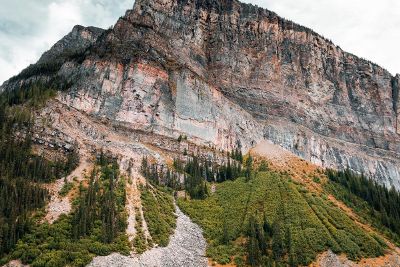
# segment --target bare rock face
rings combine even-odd
[[[58,72],[62,67],[64,63],[68,65],[68,62],[74,61],[79,64],[84,59],[86,51],[105,31],[102,29],[94,27],[85,27],[78,25],[76,25],[69,34],[65,36],[59,41],[48,51],[43,54],[36,64],[30,65],[19,74],[6,81],[0,88],[0,93],[4,90],[12,90],[25,87],[33,83],[41,83],[59,87],[63,85],[67,86],[68,84],[58,76]]]
[[[59,41],[48,51],[43,54],[37,63],[44,63],[69,54],[76,54],[84,52],[87,48],[97,40],[100,35],[104,33],[104,29],[93,27],[85,27],[78,25],[76,25],[71,32]]]
[[[395,124],[396,126],[397,134],[400,134],[400,74],[397,74],[396,77],[392,78],[392,86],[393,104],[393,108],[395,112],[396,116],[396,120]]]
[[[368,61],[347,53],[311,30],[281,18],[270,11],[236,1],[214,0],[137,0],[133,8],[117,21],[114,28],[106,31],[77,28],[65,39],[56,44],[38,63],[51,62],[70,47],[82,52],[62,57],[63,62],[55,67],[56,71],[16,77],[4,84],[2,88],[7,90],[37,80],[55,80],[67,89],[59,98],[64,104],[94,116],[103,117],[124,124],[128,127],[173,137],[185,134],[197,143],[212,145],[226,150],[240,145],[245,150],[263,139],[269,139],[304,158],[325,167],[347,168],[370,175],[389,186],[400,188],[400,75],[394,77],[384,69]]]
[[[142,27],[148,27],[160,35],[166,35],[168,40],[167,49],[173,46],[169,53],[214,85],[229,99],[251,114],[260,123],[264,124],[264,136],[303,157],[323,166],[338,168],[348,168],[373,176],[387,184],[399,187],[399,165],[400,141],[398,121],[399,76],[393,77],[387,71],[372,63],[345,52],[327,40],[310,30],[280,18],[272,12],[234,1],[148,1],[144,0],[137,3],[133,11],[128,13],[127,20]],[[117,27],[125,22],[120,21],[116,26],[116,30],[123,27]]]
[[[73,86],[71,91],[61,96],[60,100],[70,106],[94,115],[108,118],[125,124],[129,127],[177,138],[181,133],[186,135],[202,144],[211,144],[221,148],[228,149],[235,147],[239,144],[248,148],[258,140],[262,139],[262,126],[248,113],[242,110],[240,106],[228,100],[213,86],[203,81],[195,74],[187,70],[173,71],[169,72],[154,63],[143,60],[124,66],[119,63],[104,62],[103,64],[87,60],[85,65],[86,71],[91,73],[89,83],[87,79],[78,80],[77,87]]]

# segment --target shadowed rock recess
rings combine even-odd
[[[245,150],[264,139],[268,139],[306,159],[325,167],[346,168],[369,175],[389,186],[393,185],[400,189],[400,75],[393,77],[388,71],[368,61],[347,53],[311,30],[281,18],[271,11],[237,1],[219,0],[137,0],[133,8],[120,18],[111,30],[77,27],[42,57],[39,61],[5,83],[0,90],[11,90],[38,81],[64,88],[58,99],[71,107],[94,116],[107,118],[126,127],[174,137],[184,134],[199,144],[211,144],[224,149],[240,146]]]

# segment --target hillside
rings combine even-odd
[[[139,0],[110,29],[104,30],[94,27],[77,26],[42,56],[40,60],[0,86],[0,264],[40,266],[202,266],[223,264],[231,266],[400,266],[399,248],[400,234],[400,184],[399,75],[394,77],[383,68],[345,52],[312,30],[281,18],[271,11],[236,1],[216,0]]]
[[[58,97],[64,104],[87,113],[125,124],[134,129],[141,129],[175,137],[184,134],[227,150],[239,144],[245,149],[266,138],[321,166],[342,169],[349,168],[356,172],[368,174],[389,186],[393,185],[399,188],[399,143],[398,120],[399,76],[393,77],[383,68],[345,52],[313,31],[281,18],[271,11],[235,1],[203,0],[182,1],[144,0],[136,1],[134,7],[118,20],[113,29],[101,32],[97,29],[77,27],[57,45],[39,62],[5,83],[1,90],[24,87],[37,80],[67,91]],[[75,49],[59,52],[60,45],[66,44]]]
[[[343,263],[339,266],[387,266],[380,263],[397,264],[400,259],[395,245],[387,240],[388,236],[395,241],[399,234],[392,234],[383,229],[382,225],[374,229],[371,225],[374,221],[369,215],[368,206],[360,200],[351,205],[358,212],[356,213],[341,202],[340,195],[330,189],[341,187],[333,181],[328,180],[323,170],[272,144],[262,143],[253,150],[255,157],[255,172],[248,178],[244,177],[214,185],[216,191],[204,200],[189,200],[181,197],[178,202],[182,210],[204,229],[204,233],[208,242],[207,255],[210,259],[210,264],[231,264],[242,266],[251,263],[255,266],[299,266],[330,266],[329,261]],[[339,259],[335,254],[347,256]],[[341,192],[347,192],[343,187]],[[360,210],[361,205],[365,210]],[[329,250],[328,254],[322,253]]]

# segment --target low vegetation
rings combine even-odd
[[[35,84],[27,88],[10,92],[5,92],[0,95],[0,257],[9,252],[16,245],[17,241],[27,233],[33,232],[34,222],[30,217],[34,211],[44,207],[46,201],[49,197],[47,192],[42,185],[42,183],[49,182],[62,177],[71,172],[76,166],[78,159],[77,153],[70,153],[66,160],[59,159],[51,162],[44,157],[32,154],[32,128],[34,121],[32,114],[38,108],[48,99],[54,96],[54,90],[44,87],[39,84]]]
[[[261,171],[257,173],[251,172],[248,179],[244,177],[231,181],[227,181],[217,185],[217,192],[203,200],[193,199],[179,199],[178,203],[182,210],[201,226],[208,241],[207,256],[221,264],[225,264],[233,261],[237,264],[248,264],[254,266],[288,265],[293,266],[309,264],[316,258],[317,254],[330,248],[336,253],[345,253],[350,259],[357,260],[363,257],[375,257],[383,254],[385,247],[384,242],[374,235],[364,231],[332,203],[325,198],[309,192],[302,186],[290,181],[288,175],[267,171]],[[265,169],[265,163],[261,169]]]
[[[75,183],[66,181],[60,191],[59,190],[59,195],[63,197],[67,195],[73,188]]]
[[[143,227],[142,219],[139,208],[135,206],[135,226],[136,232],[135,236],[133,240],[133,247],[136,253],[141,254],[146,251],[147,248],[149,244],[150,240],[146,240],[146,238],[144,234]]]
[[[123,176],[119,175],[118,166],[115,161],[108,159],[101,159],[91,175],[88,187],[81,183],[79,187],[79,197],[74,201],[72,214],[62,216],[52,224],[40,222],[44,214],[37,213],[30,231],[21,238],[12,252],[0,260],[0,265],[5,263],[12,259],[20,259],[24,264],[28,264],[33,267],[46,266],[86,266],[95,255],[107,255],[115,251],[129,255],[130,249],[129,241],[125,233],[126,224],[125,201],[125,180]]]
[[[325,187],[326,190],[340,200],[350,207],[362,218],[373,225],[376,229],[380,229],[384,234],[398,245],[400,245],[400,193],[394,188],[389,189],[373,180],[361,175],[354,174],[350,170],[340,171],[327,170],[326,173],[330,181]]]
[[[149,186],[141,186],[141,199],[143,206],[144,220],[145,218],[152,240],[152,242],[159,245],[164,247],[168,245],[170,236],[173,232],[176,226],[176,217],[174,213],[175,209],[172,196],[170,192],[164,192],[160,189],[156,189]]]

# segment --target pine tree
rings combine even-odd
[[[257,225],[256,220],[254,216],[249,217],[248,236],[249,237],[248,242],[247,248],[248,254],[248,261],[251,266],[259,266],[261,257],[260,248],[259,243],[257,237],[257,229],[256,231]]]
[[[268,165],[266,161],[265,160],[261,160],[261,162],[258,169],[260,172],[268,171]]]
[[[223,223],[223,238],[222,243],[224,244],[228,244],[229,240],[230,240],[228,231],[228,227],[227,222],[224,218]]]
[[[273,228],[272,244],[272,248],[274,259],[279,261],[283,256],[284,254],[284,247],[281,230],[281,222],[277,220],[278,221],[275,221],[272,228]]]
[[[287,228],[285,234],[286,234],[286,238],[285,238],[287,243],[286,246],[286,250],[289,255],[289,266],[291,267],[295,267],[296,265],[293,254],[292,249],[292,237],[290,228]]]
[[[252,156],[249,154],[248,158],[246,159],[245,166],[246,170],[245,168],[245,176],[247,181],[250,180],[251,173],[253,161]]]
[[[263,225],[263,229],[266,236],[268,237],[272,237],[273,231],[273,230],[271,226],[268,221],[267,215],[264,213]]]

